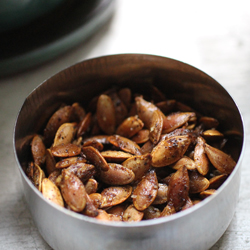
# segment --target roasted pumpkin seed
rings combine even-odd
[[[50,180],[48,178],[44,178],[42,182],[42,187],[41,191],[44,197],[54,203],[62,207],[64,207],[64,204],[63,199],[61,195],[60,191],[56,185]]]
[[[133,192],[132,199],[133,199],[133,203],[136,209],[140,211],[142,211],[144,210],[152,204],[157,195],[158,187],[158,182],[157,177],[155,171],[149,171],[139,183]]]
[[[123,202],[129,198],[132,192],[132,186],[126,185],[124,186],[112,186],[104,189],[101,193],[102,197],[102,201],[101,208],[109,207],[123,203]]]
[[[98,150],[91,146],[86,146],[88,147],[83,147],[82,150],[83,154],[85,155],[87,160],[88,160],[98,168],[102,170],[103,171],[107,171],[109,168],[108,164],[104,158]]]
[[[129,117],[122,122],[118,127],[116,131],[116,134],[124,137],[131,138],[133,136],[142,129],[144,125],[142,121],[136,116],[131,116],[133,117]]]
[[[169,165],[176,162],[183,157],[183,156],[191,142],[191,141],[190,137],[186,135],[187,136],[174,136],[162,141],[153,149],[152,154],[152,166],[157,167],[161,167]]]
[[[54,139],[56,133],[59,127],[63,124],[71,121],[72,119],[73,114],[73,110],[72,106],[65,106],[61,108],[60,108],[52,115],[47,124],[44,130],[44,133],[45,145],[50,146],[52,143]]]
[[[62,174],[62,180],[60,186],[60,190],[61,188],[62,195],[65,201],[70,208],[71,209],[76,212],[82,212],[86,205],[86,193],[85,188],[83,184],[79,178],[75,175],[71,173],[68,171],[63,171]]]
[[[99,96],[97,104],[97,108],[96,112],[98,124],[99,126],[102,130],[104,132],[107,134],[113,134],[115,131],[116,123],[116,119],[115,108],[113,102],[109,96],[103,94]]]
[[[35,135],[31,143],[31,150],[34,162],[36,164],[41,167],[42,167],[46,160],[46,148],[43,142],[43,140],[41,136],[37,135]]]
[[[136,222],[141,221],[144,215],[145,214],[141,211],[138,211],[135,207],[135,206],[131,204],[124,212],[123,217],[123,221],[128,222]]]
[[[181,209],[185,204],[188,198],[189,190],[189,177],[187,169],[184,165],[183,167],[177,170],[172,176],[169,183],[168,190],[168,202],[174,206],[176,212],[180,211]]]
[[[70,143],[66,144],[62,144],[52,147],[51,150],[52,155],[56,157],[71,157],[79,155],[81,151],[81,148],[77,145]]]
[[[217,169],[223,174],[230,174],[233,170],[236,164],[236,163],[231,156],[218,149],[211,146],[207,144],[205,144],[205,151],[210,161],[216,169]]]
[[[209,161],[206,155],[205,150],[205,141],[202,137],[198,137],[197,139],[197,143],[194,149],[194,160],[196,168],[200,174],[202,174],[204,177],[209,171]]]
[[[73,142],[77,129],[77,123],[63,123],[58,129],[55,136],[53,146],[56,146],[62,144],[67,144]]]
[[[100,179],[105,183],[111,185],[125,185],[130,183],[134,180],[135,176],[134,172],[131,170],[119,164],[113,163],[109,163],[109,169],[106,171],[100,171],[99,176]]]
[[[139,145],[134,142],[131,140],[127,138],[117,135],[113,135],[108,138],[109,142],[118,148],[119,148],[125,151],[125,152],[137,155],[140,155],[140,149]]]

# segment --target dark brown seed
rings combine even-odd
[[[53,183],[57,185],[56,180],[59,176],[60,174],[61,176],[61,170],[58,170],[58,169],[50,173],[50,176],[49,174],[48,179],[50,179]]]
[[[27,170],[26,168],[26,173],[28,177],[34,185],[40,192],[41,190],[42,181],[45,177],[44,171],[37,165],[32,162],[31,162],[28,166]]]
[[[80,123],[77,133],[77,137],[83,136],[90,128],[91,123],[92,119],[92,113],[90,112],[88,113],[87,113],[85,117],[84,117]]]
[[[102,131],[109,135],[113,134],[115,131],[116,123],[116,119],[115,108],[113,102],[109,96],[103,94],[99,96],[97,104],[97,108],[96,112],[98,124]]]
[[[112,91],[109,93],[108,94],[112,101],[114,105],[115,111],[116,125],[120,125],[124,120],[126,118],[128,113],[127,109],[125,105],[119,97],[117,93],[113,91]]]
[[[149,140],[150,141],[148,141],[141,147],[140,151],[142,155],[147,153],[151,153],[155,145]]]
[[[53,155],[52,154],[50,149],[46,149],[46,162],[45,166],[46,174],[49,175],[56,170],[56,161]]]
[[[236,164],[236,163],[231,156],[218,149],[211,146],[207,144],[205,144],[205,152],[213,166],[217,169],[223,174],[230,174],[233,170]]]
[[[194,154],[194,160],[196,167],[196,168],[200,174],[202,174],[204,177],[209,171],[209,161],[205,152],[205,141],[202,137],[198,137],[197,140],[197,144],[195,145]]]
[[[212,117],[208,117],[204,116],[202,117],[201,117],[199,121],[203,126],[206,129],[218,128],[216,127],[219,125],[219,121],[216,119]]]
[[[184,165],[183,167],[176,171],[177,172],[173,174],[170,180],[168,188],[168,202],[172,204],[173,204],[174,208],[175,208],[176,212],[180,211],[185,204],[188,198],[189,190],[189,177],[187,169]]]
[[[121,100],[127,108],[129,111],[130,105],[131,107],[131,102],[132,94],[130,89],[128,88],[123,88],[118,91],[118,96],[119,96]]]
[[[31,150],[34,162],[36,164],[41,167],[42,167],[45,162],[46,158],[46,148],[43,142],[43,140],[41,136],[39,135],[35,135],[31,143]]]
[[[82,121],[86,114],[85,109],[78,103],[73,103],[72,105],[74,116],[75,116],[77,121],[79,122]]]
[[[127,206],[124,204],[121,204],[114,206],[108,209],[107,211],[109,214],[113,214],[118,216],[123,217],[124,211],[126,210]]]
[[[207,178],[206,178],[202,175],[195,171],[190,171],[189,174],[189,184],[190,188],[189,191],[191,194],[195,193],[199,193],[207,189],[208,188],[210,183],[209,182]]]
[[[51,117],[48,122],[44,130],[44,134],[45,144],[49,146],[50,145],[52,144],[53,140],[58,129],[63,123],[66,123],[71,121],[73,114],[73,110],[72,106],[64,106],[56,111]]]
[[[164,114],[168,114],[173,111],[173,109],[176,103],[176,100],[167,100],[165,101],[159,102],[155,104]]]

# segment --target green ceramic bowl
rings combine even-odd
[[[58,6],[63,2],[66,0],[0,0],[0,32],[8,30],[19,27],[28,23],[38,18],[54,9]]]

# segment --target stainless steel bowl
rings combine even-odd
[[[157,56],[138,54],[125,54],[108,56],[87,60],[74,65],[60,72],[44,82],[29,95],[22,106],[17,118],[14,135],[14,148],[18,167],[20,171],[26,200],[36,225],[43,237],[53,249],[107,249],[112,250],[143,249],[200,250],[210,248],[224,233],[233,217],[239,196],[240,176],[240,165],[244,148],[244,129],[241,115],[234,101],[223,87],[211,77],[199,70],[187,64],[171,59]],[[48,202],[42,195],[31,183],[24,173],[25,167],[30,156],[30,148],[29,144],[32,134],[41,131],[50,115],[59,107],[62,102],[71,103],[76,101],[87,104],[92,97],[114,85],[125,86],[145,92],[149,91],[152,84],[156,86],[168,97],[182,101],[205,115],[215,117],[220,120],[223,130],[235,130],[243,135],[239,142],[239,159],[233,172],[216,193],[193,207],[169,217],[135,223],[109,222],[103,222],[70,211]]]

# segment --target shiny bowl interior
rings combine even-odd
[[[14,147],[18,168],[21,174],[25,197],[35,223],[43,237],[53,249],[82,249],[82,246],[93,249],[201,249],[208,249],[222,236],[231,221],[238,201],[240,181],[240,168],[244,145],[244,130],[242,118],[239,109],[227,91],[215,80],[203,72],[185,63],[168,58],[158,56],[139,54],[124,54],[107,56],[86,60],[63,70],[42,83],[26,98],[17,117],[14,134]],[[221,130],[226,131],[236,131],[243,136],[236,140],[239,146],[237,154],[238,160],[234,171],[218,190],[216,194],[211,196],[191,208],[168,217],[135,223],[103,222],[70,211],[48,202],[32,184],[26,176],[24,170],[30,158],[30,140],[33,134],[42,130],[51,114],[63,103],[79,102],[85,106],[93,97],[114,85],[119,86],[126,86],[146,94],[155,86],[165,94],[167,98],[179,100],[194,108],[203,115],[216,117],[220,122]]]

